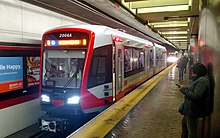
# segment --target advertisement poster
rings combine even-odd
[[[11,91],[21,89],[23,89],[23,61],[22,57],[0,57],[0,93],[8,92]]]
[[[27,57],[27,77],[28,87],[31,86],[37,85],[39,84],[40,76],[40,57]]]

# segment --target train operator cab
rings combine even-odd
[[[53,105],[56,106],[62,106],[66,105],[67,107],[72,105],[76,106],[79,105],[80,93],[80,89],[82,81],[82,74],[85,61],[85,51],[83,50],[76,51],[66,50],[45,50],[44,52],[44,56],[43,63],[44,63],[42,71],[42,95],[41,94],[43,108],[45,106],[48,111],[48,107]],[[77,114],[77,110],[74,112],[72,112]]]
[[[88,34],[84,33],[65,31],[59,32],[50,32],[44,35],[43,39],[42,52],[41,63],[42,61],[41,78],[41,86],[40,84],[41,92],[41,104],[42,110],[47,112],[47,116],[42,116],[39,120],[39,124],[42,130],[54,132],[60,131],[61,132],[65,130],[69,120],[72,116],[81,115],[82,111],[80,107],[80,93],[82,82],[82,75],[84,68],[87,46],[88,48]]]

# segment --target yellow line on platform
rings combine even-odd
[[[70,138],[102,138],[120,121],[136,104],[153,88],[169,71],[176,65],[174,64],[173,64],[167,68],[137,88],[129,94],[111,106],[93,119],[80,128],[69,136],[67,137]]]

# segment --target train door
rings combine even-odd
[[[150,59],[149,55],[150,57],[150,53],[148,52],[150,52],[149,48],[146,48],[145,51],[145,74],[148,74],[149,72],[149,68],[150,64],[149,66],[150,62],[149,64]]]
[[[146,53],[147,67],[147,74],[151,76],[153,75],[154,65],[154,51],[153,47],[149,47],[148,49],[147,47]]]
[[[117,90],[119,93],[122,89],[122,49],[117,49],[117,67],[116,65],[117,69],[117,81],[116,79],[117,85]]]
[[[156,67],[156,48],[157,47],[153,46],[153,74],[155,74],[156,70],[155,71]]]
[[[123,58],[122,53],[122,47],[121,42],[115,42],[115,52],[114,59],[115,59],[113,63],[115,65],[113,65],[115,73],[114,71],[113,76],[113,86],[116,86],[114,87],[115,89],[113,91],[113,96],[115,93],[115,98],[118,99],[116,95],[120,92],[122,91],[123,73],[122,75],[123,68],[122,63],[123,61],[122,56]],[[114,99],[114,96],[113,97]]]
[[[115,50],[116,52],[115,47],[113,44],[112,51],[113,51],[112,54],[112,58],[113,62],[112,63],[112,70],[113,74],[112,78],[113,76],[112,81],[112,90],[113,94],[112,92],[113,99],[113,103],[116,99],[116,89],[115,84],[116,86],[116,79],[115,81],[116,77],[115,68],[115,62],[116,64],[115,59],[116,59],[115,56],[116,55],[115,52],[116,54]]]

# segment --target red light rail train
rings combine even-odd
[[[166,68],[166,61],[167,53],[166,48],[150,41],[131,35],[121,31],[104,26],[98,25],[82,25],[78,26],[66,26],[53,29],[48,31],[43,35],[41,51],[41,82],[40,84],[41,100],[42,109],[47,112],[47,116],[42,116],[39,120],[39,125],[42,130],[54,132],[62,132],[66,127],[72,117],[74,118],[78,115],[84,115],[96,112],[101,112],[113,103],[119,100],[136,87],[157,73]]]

